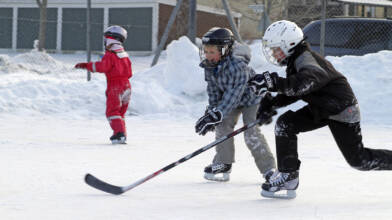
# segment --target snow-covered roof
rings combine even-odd
[[[386,0],[336,0],[339,2],[351,4],[357,4],[373,6],[379,6],[388,7],[392,7],[392,1]]]

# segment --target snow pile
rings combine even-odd
[[[56,60],[49,55],[45,53],[40,52],[33,50],[33,51],[26,53],[18,55],[12,58],[6,55],[0,55],[0,74],[7,73],[25,72],[41,74],[62,73],[69,70],[69,68],[61,62]]]
[[[273,68],[273,64],[272,66],[265,58],[262,51],[261,41],[255,41],[253,44],[249,45],[251,50],[251,60],[249,64],[250,66],[256,70],[259,69],[263,69],[268,66],[269,68]]]
[[[104,98],[102,95],[104,91],[102,83],[93,82],[89,84],[84,84],[75,80],[60,79],[53,77],[38,77],[17,73],[11,78],[1,77],[0,90],[0,112],[3,112],[15,114],[42,114],[46,115],[55,113],[60,114],[64,114],[65,117],[77,117],[83,115],[97,114],[94,110],[104,111]],[[96,108],[97,105],[101,107]]]
[[[196,114],[200,114],[203,110],[206,103],[206,83],[204,80],[204,74],[203,69],[199,67],[199,61],[198,49],[187,37],[183,37],[170,43],[167,48],[167,57],[165,61],[157,65],[152,68],[135,74],[131,81],[133,89],[132,99],[130,107],[130,111],[139,114],[146,114],[161,113],[178,114],[178,116],[187,116]],[[133,65],[138,65],[134,63]]]
[[[31,52],[17,55],[13,57],[6,55],[0,55],[0,112],[16,114],[58,114],[67,117],[102,117],[105,111],[105,97],[106,81],[103,74],[93,73],[92,81],[86,83],[86,71],[73,69],[73,64],[68,64],[55,59],[49,54],[32,51]],[[180,116],[188,117],[203,111],[206,99],[204,75],[203,71],[199,66],[198,50],[185,36],[167,46],[167,61],[152,68],[136,72],[131,80],[133,90],[129,112],[131,114],[143,115],[150,114],[161,114],[172,115],[180,112]],[[133,61],[133,67],[137,68],[138,63]]]
[[[360,105],[362,118],[364,122],[383,123],[392,124],[392,117],[389,111],[392,104],[392,78],[392,71],[390,67],[392,66],[392,51],[381,51],[374,54],[369,54],[362,56],[346,56],[341,58],[337,57],[327,57],[334,65],[336,69],[345,75],[350,83],[356,95]]]
[[[379,51],[381,52],[360,56],[326,57],[334,66],[336,70],[337,70],[346,76],[358,100],[361,110],[362,122],[376,124],[392,124],[392,117],[388,109],[392,106],[392,99],[388,98],[392,96],[392,71],[390,67],[392,64],[392,51]],[[268,63],[262,53],[261,45],[260,41],[250,45],[252,52],[252,59],[249,65],[259,73],[263,72],[267,70],[271,72],[278,72],[280,76],[285,77],[285,68],[276,66]],[[303,106],[305,103],[301,101],[286,108],[279,110],[279,112],[283,112],[290,108],[291,109],[297,109]]]
[[[59,114],[65,117],[76,117],[90,115],[96,115],[96,106],[102,103],[98,110],[104,113],[104,89],[105,83],[103,78],[99,81],[93,81],[90,83],[86,83],[85,78],[85,71],[83,75],[80,71],[74,70],[70,64],[66,64],[53,58],[48,54],[35,51],[22,54],[13,57],[6,55],[0,55],[0,112],[16,114]],[[100,94],[98,96],[97,90]]]
[[[164,78],[164,84],[165,88],[174,92],[175,93],[183,93],[187,95],[192,96],[199,95],[205,92],[207,84],[204,80],[204,73],[203,69],[199,65],[200,61],[198,48],[186,37],[181,37],[178,41],[176,40],[170,43],[167,48],[167,65],[163,72]]]
[[[56,114],[71,118],[86,117],[103,117],[105,110],[105,97],[106,81],[103,74],[93,73],[91,82],[86,82],[86,71],[73,69],[74,62],[84,58],[77,54],[73,55],[49,54],[33,51],[13,56],[6,54],[0,55],[0,112],[12,114]],[[151,57],[131,57],[135,74],[131,80],[132,88],[132,94],[129,114],[144,115],[163,115],[177,117],[190,117],[195,118],[201,115],[207,103],[206,84],[203,71],[198,65],[200,61],[197,48],[185,36],[171,43],[166,50],[166,57],[161,58],[157,66],[150,68],[145,64],[150,62]],[[343,73],[348,78],[359,101],[364,122],[392,124],[392,118],[389,114],[389,108],[392,104],[391,96],[392,92],[392,71],[388,67],[392,66],[392,51],[382,51],[375,54],[369,54],[364,56],[326,57],[333,63],[337,70]],[[253,54],[250,64],[258,73],[266,71],[277,71],[281,76],[285,75],[284,68],[269,64],[262,55],[260,41],[250,45]],[[305,103],[299,102],[287,108],[296,109],[300,107]],[[70,55],[73,60],[70,62]]]

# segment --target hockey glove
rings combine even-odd
[[[196,123],[195,128],[196,133],[197,133],[204,136],[207,132],[212,131],[216,128],[214,127],[221,122],[222,122],[222,120],[223,116],[221,112],[215,108],[211,110],[209,110],[207,111],[204,116],[199,119]]]
[[[87,67],[87,63],[77,63],[74,67],[74,68],[81,69],[86,69]]]
[[[278,74],[275,72],[270,73],[269,71],[266,71],[261,74],[257,74],[253,77],[250,79],[250,83],[257,84],[260,86],[257,88],[265,88],[269,91],[276,92],[277,90],[277,84]],[[263,92],[258,92],[261,94],[263,94]]]
[[[272,121],[272,117],[277,114],[277,110],[276,112],[277,107],[275,106],[274,105],[274,98],[270,93],[266,93],[266,94],[261,101],[258,110],[257,115],[257,119],[265,122],[262,124],[270,124]]]
[[[267,87],[268,91],[276,92],[277,90],[277,84],[278,74],[275,72],[270,73],[269,71],[264,71],[263,74]]]
[[[255,76],[251,78],[248,82],[248,85],[253,93],[254,93],[258,96],[260,96],[264,94],[267,90],[267,86],[265,82],[264,76],[261,74],[256,74]]]

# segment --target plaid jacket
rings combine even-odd
[[[238,107],[248,107],[256,104],[261,101],[261,97],[256,96],[247,85],[248,79],[255,74],[254,70],[247,65],[248,60],[242,57],[232,56],[227,56],[216,67],[212,68],[207,65],[204,60],[200,65],[201,67],[205,69],[205,79],[207,83],[207,91],[209,98],[209,109],[216,108],[221,111],[224,117],[234,109]]]

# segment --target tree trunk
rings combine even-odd
[[[45,47],[46,37],[47,16],[47,0],[42,0],[42,3],[40,0],[36,0],[38,5],[40,9],[40,16],[39,35],[39,42],[38,47],[39,51],[43,51]]]
[[[183,1],[177,15],[176,20],[176,39],[184,35],[187,35],[188,31],[188,20],[189,4],[189,0],[183,0]],[[177,1],[178,3],[178,0]]]

